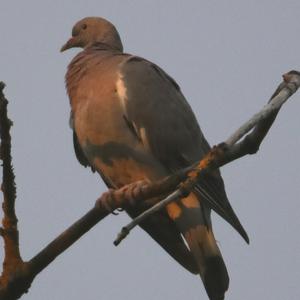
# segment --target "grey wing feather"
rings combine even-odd
[[[210,149],[209,145],[201,131],[195,116],[191,108],[181,92],[179,87],[174,80],[155,64],[138,57],[131,57],[123,66],[121,71],[127,88],[126,117],[129,122],[133,122],[138,131],[143,128],[152,153],[165,167],[170,172],[174,172],[179,169],[183,168],[201,159]],[[207,175],[200,180],[195,190],[210,208],[214,210],[235,228],[248,243],[249,241],[247,234],[234,212],[227,198],[222,178],[219,171],[214,172],[214,173]]]

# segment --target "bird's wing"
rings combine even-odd
[[[198,270],[197,265],[189,250],[186,246],[181,235],[174,222],[169,219],[165,211],[160,211],[150,216],[143,222],[139,225],[158,243],[177,261],[184,267],[192,273],[197,274]],[[73,131],[73,141],[75,153],[78,160],[84,167],[91,167],[92,171],[94,171],[94,167],[89,162],[80,145],[75,131],[73,127],[72,113],[71,112],[70,121],[70,126]],[[136,208],[129,206],[125,211],[133,218],[134,218],[141,214],[145,208],[140,207]],[[116,188],[112,182],[99,170],[97,170],[105,183],[110,188]]]
[[[199,160],[209,151],[210,147],[201,131],[194,114],[175,81],[161,69],[156,65],[139,57],[132,56],[121,66],[121,71],[122,79],[126,88],[126,97],[124,104],[126,119],[130,123],[143,143],[146,149],[154,155],[169,172],[173,172],[177,170],[185,167]],[[200,179],[195,189],[208,206],[214,210],[234,227],[248,243],[249,241],[248,236],[234,212],[227,198],[224,187],[224,183],[218,170]]]

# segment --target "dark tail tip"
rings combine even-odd
[[[242,226],[243,225],[239,225],[241,226],[238,231],[248,245],[249,243],[250,245],[250,241],[246,231],[245,230]]]
[[[226,267],[223,260],[221,256],[216,256],[207,258],[205,264],[206,266],[203,280],[204,284],[206,290],[210,300],[223,300],[226,292],[229,286],[229,278]]]

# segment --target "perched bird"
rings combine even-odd
[[[156,64],[140,57],[124,53],[121,39],[114,25],[100,17],[87,17],[74,24],[71,37],[60,51],[75,47],[84,48],[70,63],[66,76],[66,86],[71,106],[71,124],[73,131],[75,153],[80,163],[91,168],[100,174],[107,186],[111,188],[118,188],[139,180],[147,180],[154,181],[162,178],[201,159],[211,149],[201,131],[194,114],[176,82]],[[190,272],[200,275],[210,300],[222,300],[229,284],[229,277],[221,254],[213,234],[210,214],[212,209],[231,224],[248,243],[248,236],[231,207],[226,195],[223,182],[219,170],[206,175],[202,178],[189,196],[167,206],[165,210],[155,213],[144,221],[140,226],[177,261]],[[147,208],[146,202],[143,208],[128,206],[125,211],[134,218]]]

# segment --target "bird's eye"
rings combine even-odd
[[[87,27],[87,25],[85,24],[84,25],[83,23],[82,28],[84,31]]]

